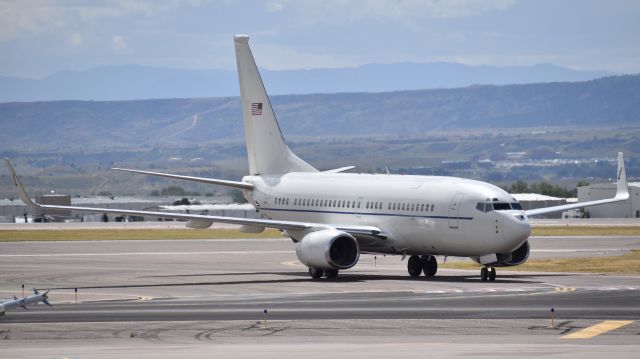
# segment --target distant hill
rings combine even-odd
[[[269,94],[299,94],[353,92],[385,92],[389,91],[462,87],[480,84],[498,85],[571,81],[584,81],[611,75],[601,71],[578,71],[552,65],[540,65],[521,67],[471,66],[453,63],[400,63],[396,64],[373,64],[352,68],[274,71],[261,70]],[[0,76],[0,102],[25,101],[81,100],[116,100],[237,96],[239,92],[236,70],[194,70],[172,69],[131,65],[98,67],[85,71],[63,71],[39,80]]]
[[[640,75],[626,75],[583,82],[493,86],[474,86],[463,88],[389,92],[383,93],[353,93],[273,96],[272,100],[285,136],[317,136],[390,135],[412,136],[434,131],[454,129],[539,127],[546,126],[614,126],[623,124],[640,125]],[[17,150],[75,148],[104,148],[190,145],[243,138],[239,99],[235,97],[123,101],[74,101],[7,103],[0,104],[0,150]]]

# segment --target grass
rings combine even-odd
[[[612,256],[573,258],[529,260],[524,264],[514,267],[500,268],[500,270],[515,271],[563,272],[603,273],[618,274],[640,274],[640,250],[634,250],[621,256]],[[479,269],[480,265],[474,262],[450,262],[440,266],[441,268],[458,269]]]
[[[261,233],[243,233],[234,229],[71,229],[67,230],[0,230],[0,242],[39,241],[85,241],[114,240],[165,240],[188,239],[224,239],[247,238],[276,238],[282,236],[278,230],[268,229]]]
[[[532,236],[585,236],[589,235],[596,236],[611,236],[615,235],[620,236],[631,236],[640,235],[640,225],[636,226],[601,226],[603,227],[595,226],[550,226],[532,227]]]

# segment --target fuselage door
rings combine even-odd
[[[449,220],[449,226],[451,229],[455,229],[459,228],[459,208],[462,202],[464,195],[463,193],[456,193],[451,201],[449,211],[448,222]]]

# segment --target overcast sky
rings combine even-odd
[[[0,75],[40,78],[62,70],[83,70],[101,65],[134,64],[176,68],[233,69],[235,65],[232,36],[235,32],[251,35],[251,44],[259,66],[271,69],[288,69],[356,66],[369,63],[421,62],[446,61],[477,65],[526,65],[550,63],[576,69],[640,73],[640,1],[634,0],[394,0],[324,0],[320,1],[302,0],[247,1],[215,0],[124,0],[102,1],[68,0],[0,0]]]

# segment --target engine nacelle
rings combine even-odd
[[[497,262],[493,263],[490,263],[491,266],[496,267],[507,267],[519,265],[524,263],[528,259],[530,251],[530,247],[528,241],[525,241],[524,243],[511,253],[501,254],[496,254]],[[480,263],[480,258],[472,258],[475,262]]]
[[[519,265],[524,263],[528,259],[530,251],[530,247],[528,241],[525,241],[522,245],[512,252],[507,254],[497,254],[498,262],[493,266],[498,267],[506,267]]]
[[[301,263],[311,268],[326,269],[347,269],[353,267],[357,262],[359,258],[359,246],[357,240],[351,235],[345,232],[333,229],[326,229],[312,232],[304,236],[296,245],[296,254]]]

